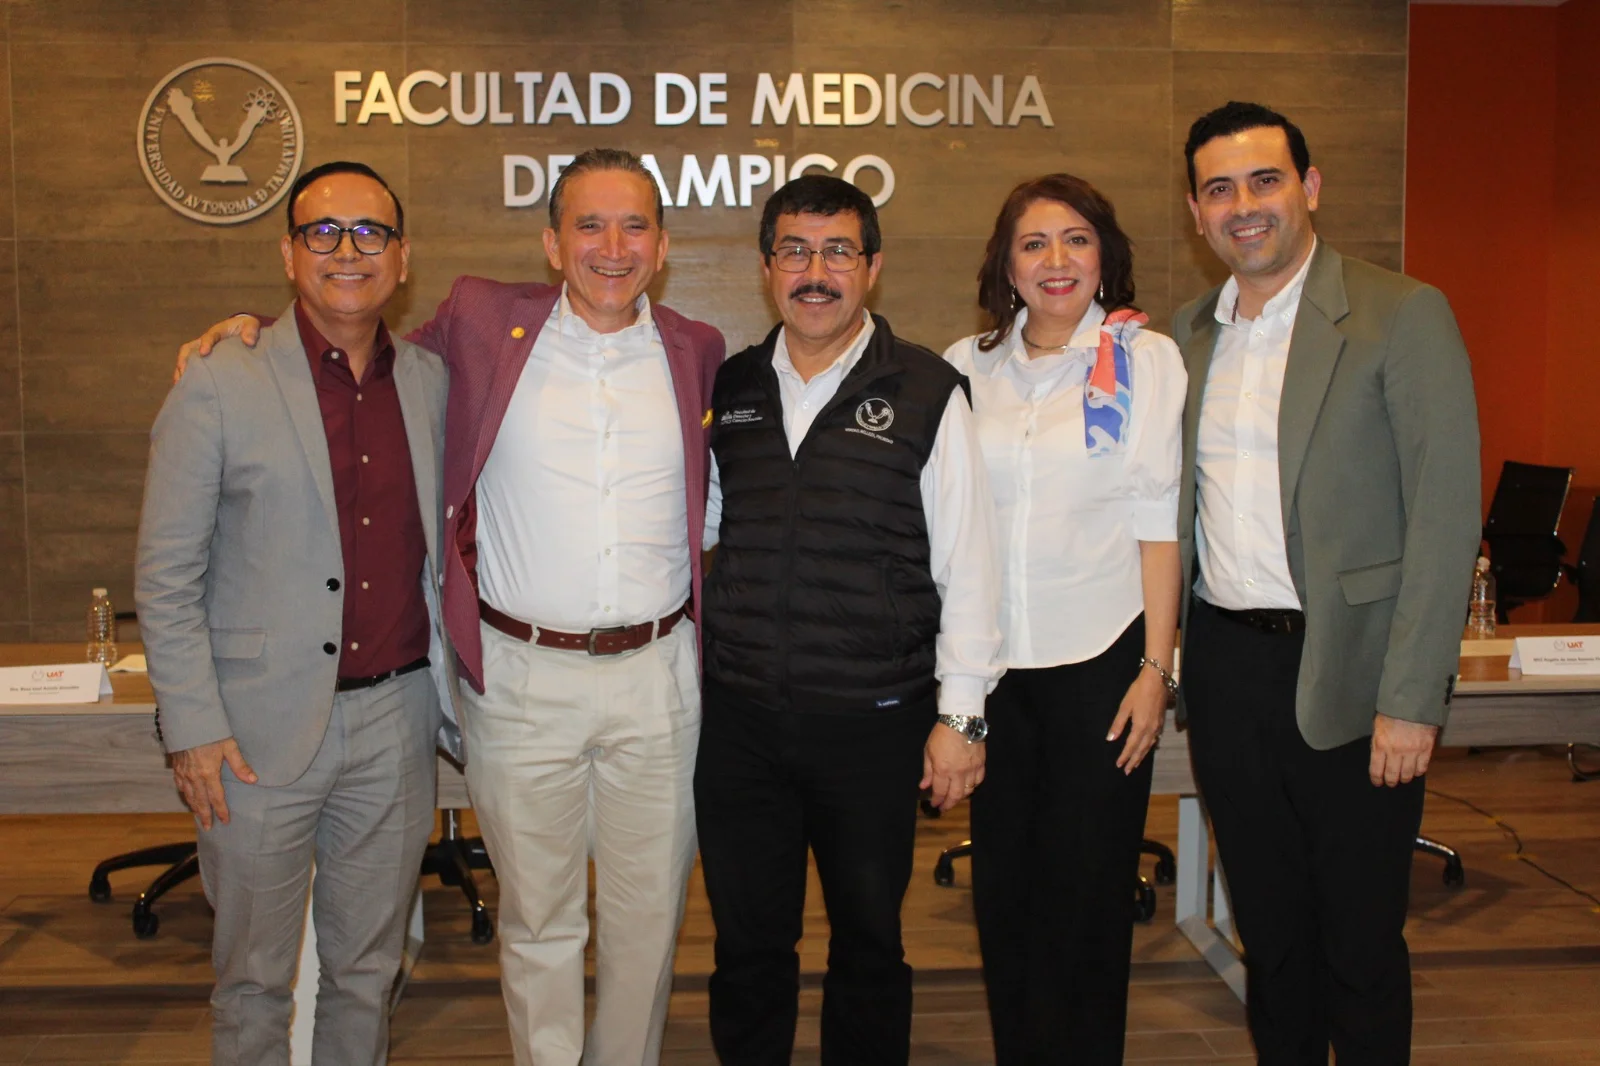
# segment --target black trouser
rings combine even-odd
[[[1296,722],[1295,699],[1303,636],[1264,633],[1225,616],[1196,597],[1190,612],[1182,672],[1195,773],[1214,831],[1247,966],[1247,1013],[1260,1064],[1326,1064],[1330,1039],[1341,1066],[1385,1066],[1410,1062],[1411,996],[1408,950],[1403,936],[1414,842],[1422,817],[1424,779],[1394,788],[1370,784],[1368,737],[1325,751],[1307,745]]]
[[[707,679],[694,790],[701,862],[716,933],[715,969],[709,983],[709,1018],[714,1047],[723,1066],[787,1064],[792,1054],[798,1006],[798,943],[802,936],[808,846],[814,854],[831,931],[821,1019],[821,1061],[824,1066],[908,1063],[911,1013],[911,969],[904,961],[899,914],[912,869],[917,799],[925,744],[936,714],[932,699],[913,707],[855,715],[775,711],[755,704]]]
[[[1105,740],[1123,698],[1138,673],[1145,635],[1141,616],[1102,654],[1084,662],[1046,668],[1007,671],[985,706],[990,725],[985,781],[972,796],[973,892],[997,1066],[1121,1063],[1123,1057],[1136,876],[1151,784],[1151,756],[1130,776],[1114,765],[1126,740]]]

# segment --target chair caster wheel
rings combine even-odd
[[[1176,880],[1176,867],[1174,858],[1163,856],[1156,861],[1154,868],[1154,880],[1156,884],[1165,886],[1174,884]]]
[[[102,903],[110,901],[112,894],[108,879],[102,876],[96,876],[91,878],[88,888],[88,895],[91,901],[98,903]]]
[[[954,885],[955,879],[953,861],[948,857],[942,855],[935,865],[933,875],[936,885],[947,888]]]
[[[1459,860],[1446,861],[1443,872],[1443,883],[1450,887],[1459,887],[1464,886],[1465,882],[1464,870]]]
[[[1148,922],[1153,919],[1157,904],[1157,897],[1154,888],[1141,877],[1136,887],[1136,896],[1134,901],[1135,919],[1141,922]]]
[[[154,937],[159,929],[159,916],[153,912],[136,908],[133,913],[131,922],[134,935],[137,939],[146,940]]]
[[[926,818],[937,819],[941,817],[943,813],[940,808],[932,803],[927,799],[921,799],[919,802],[921,812]]]
[[[487,911],[479,911],[475,910],[473,914],[471,933],[471,938],[474,943],[480,945],[488,945],[494,938],[495,934],[494,925]]]

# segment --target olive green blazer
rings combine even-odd
[[[1478,417],[1468,356],[1447,299],[1436,288],[1338,253],[1320,240],[1309,269],[1291,339],[1278,422],[1279,474],[1288,566],[1308,622],[1295,702],[1299,728],[1312,748],[1329,749],[1372,733],[1374,714],[1442,726],[1449,710],[1473,565],[1481,538]],[[1178,536],[1185,580],[1182,616],[1187,630],[1194,566],[1196,440],[1216,330],[1217,288],[1177,311],[1173,329],[1188,371]]]

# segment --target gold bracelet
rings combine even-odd
[[[1166,668],[1158,661],[1149,657],[1141,656],[1139,663],[1141,669],[1146,666],[1152,667],[1159,675],[1168,691],[1172,696],[1176,696],[1178,691],[1178,682]]]

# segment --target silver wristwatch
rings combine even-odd
[[[969,744],[983,742],[988,735],[988,723],[984,716],[967,716],[939,714],[938,722],[956,731],[964,736]]]

